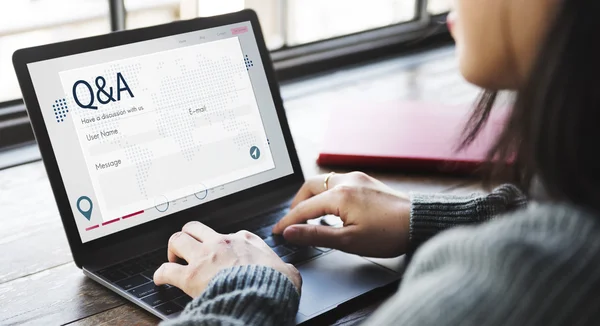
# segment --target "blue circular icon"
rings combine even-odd
[[[169,201],[165,196],[161,196],[157,198],[155,198],[155,208],[160,212],[166,212],[169,207]]]
[[[250,150],[250,155],[254,160],[258,160],[259,159],[261,154],[260,149],[256,146],[252,146]]]
[[[169,202],[168,202],[161,204],[154,207],[160,212],[164,212],[168,209],[169,205]]]
[[[200,186],[205,189],[199,191],[194,194],[199,200],[202,200],[206,198],[208,193],[208,189],[203,185]]]

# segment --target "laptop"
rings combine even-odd
[[[27,109],[76,265],[90,278],[163,320],[176,317],[192,299],[175,286],[155,286],[152,280],[154,271],[167,260],[166,247],[169,237],[189,221],[199,220],[222,234],[247,229],[260,236],[285,261],[296,265],[303,277],[302,297],[296,322],[304,323],[377,288],[399,281],[402,272],[385,262],[327,249],[295,246],[271,234],[271,228],[287,212],[291,199],[303,183],[304,179],[286,118],[272,63],[255,12],[244,10],[226,15],[195,19],[24,49],[14,52],[13,61]]]

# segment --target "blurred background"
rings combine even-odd
[[[385,58],[394,58],[410,52],[420,59],[424,50],[454,44],[444,23],[452,0],[13,0],[0,1],[0,169],[40,159],[11,61],[14,51],[21,48],[131,29],[141,28],[180,20],[217,15],[249,8],[257,11],[278,79],[283,84],[313,78],[308,84],[316,84],[315,76],[331,76],[347,67],[360,66]],[[443,58],[428,62],[436,68],[421,67],[420,69],[437,69],[439,73],[421,74],[410,79],[436,78],[423,84],[437,89],[426,92],[438,96],[444,94],[454,102],[461,99],[457,94],[468,94],[455,68],[453,56],[446,54]],[[410,70],[401,75],[396,74],[393,82],[379,77],[380,94],[396,93],[400,90],[425,92],[427,87],[402,86],[398,84]],[[368,82],[362,74],[363,85]],[[286,106],[293,106],[292,102],[286,101]]]
[[[138,28],[202,16],[210,16],[239,10],[245,8],[252,8],[258,13],[269,50],[276,51],[352,34],[413,21],[418,17],[418,0],[124,0],[120,1],[100,0],[14,0],[0,2],[0,102],[21,98],[19,88],[13,70],[11,59],[12,53],[20,48],[106,33],[114,30]],[[447,13],[450,0],[429,0],[427,6],[427,12],[431,15]]]

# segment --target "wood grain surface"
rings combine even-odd
[[[46,174],[42,162],[37,162],[0,171],[0,325],[22,324],[43,325],[156,325],[159,320],[89,279],[74,265]],[[388,60],[319,77],[283,85],[282,90],[289,122],[305,176],[309,177],[329,171],[315,165],[320,140],[330,120],[343,123],[343,117],[329,117],[328,113],[332,107],[362,103],[366,106],[389,100],[416,100],[469,105],[475,97],[477,90],[465,83],[458,74],[452,49],[443,49],[419,55]],[[469,192],[479,190],[478,185],[471,180],[444,176],[414,175],[397,172],[366,171],[399,191],[442,191]],[[369,316],[387,296],[362,302],[355,310],[336,317],[331,323],[339,325],[355,325]]]

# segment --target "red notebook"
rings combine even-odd
[[[502,130],[506,114],[506,110],[494,110],[492,116],[476,141],[468,148],[460,152],[456,152],[466,122],[472,110],[470,106],[449,106],[436,103],[408,102],[395,102],[382,104],[358,104],[348,107],[339,107],[332,110],[317,161],[320,166],[354,168],[382,168],[410,172],[447,172],[463,174],[472,174],[485,161],[488,150]]]

